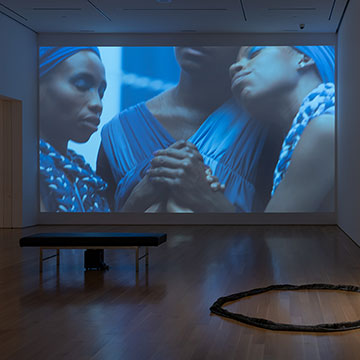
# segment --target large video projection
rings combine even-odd
[[[128,47],[39,47],[39,164],[40,212],[54,212],[204,213],[265,213],[334,212],[335,150],[335,51],[333,46],[272,46]]]

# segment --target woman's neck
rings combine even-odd
[[[52,146],[60,153],[65,156],[67,156],[68,141],[66,139],[65,141],[57,138],[56,136],[49,136],[41,132],[40,137]]]
[[[209,114],[224,103],[228,99],[231,97],[230,86],[230,82],[227,75],[223,80],[218,78],[214,79],[209,75],[199,76],[195,77],[183,71],[180,76],[180,80],[178,84],[175,88],[172,94],[173,99],[179,104],[191,109],[191,108],[204,113]]]
[[[293,120],[297,113],[301,103],[299,99],[295,96],[291,96],[290,94],[286,94],[286,95],[274,97],[269,101],[265,100],[261,102],[261,107],[259,104],[252,109],[251,114],[254,118],[258,120],[262,123],[269,123],[278,128],[279,131],[285,136],[289,129]]]
[[[210,76],[207,80],[198,76],[194,78],[183,71],[180,76],[180,81],[175,87],[149,100],[146,104],[149,110],[172,136],[176,140],[183,139],[187,139],[193,135],[201,125],[208,117],[212,113],[228,99],[231,97],[230,86],[230,82],[227,77],[221,77],[221,82],[219,79],[213,80]]]
[[[321,84],[320,79],[304,78],[300,80],[300,81],[298,86],[291,91],[284,92],[282,95],[278,94],[258,102],[249,112],[252,116],[262,122],[267,123],[271,123],[278,127],[284,136],[286,135],[302,103],[308,94]]]

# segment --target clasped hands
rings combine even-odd
[[[223,194],[225,186],[220,183],[217,177],[212,175],[211,169],[204,164],[203,158],[194,144],[186,141],[177,141],[166,149],[156,151],[150,165],[151,165],[144,177],[134,188],[123,206],[122,211],[127,212],[149,211],[152,212],[167,211],[176,212],[186,210],[186,212],[212,212],[225,211],[230,212],[234,211],[232,203],[231,205]]]
[[[182,140],[176,142],[166,149],[159,150],[154,153],[154,157],[151,162],[151,168],[148,169],[147,174],[151,183],[167,188],[171,196],[178,204],[192,208],[199,211],[204,211],[203,207],[206,206],[206,201],[212,197],[212,193],[219,191],[224,191],[225,186],[221,184],[216,176],[213,176],[210,168],[204,165],[203,157],[193,143]]]

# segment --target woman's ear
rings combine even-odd
[[[298,63],[298,70],[308,68],[315,65],[315,64],[314,60],[305,54],[299,54],[301,55]]]

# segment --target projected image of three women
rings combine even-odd
[[[148,47],[39,47],[39,151],[40,211],[45,212],[217,213],[270,212],[334,212],[335,148],[335,52],[333,46],[248,46]]]

